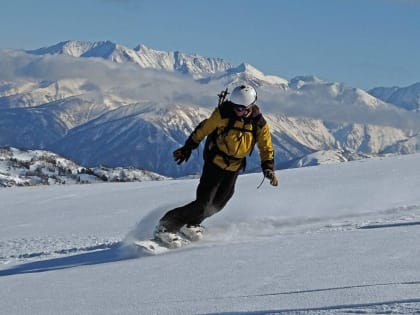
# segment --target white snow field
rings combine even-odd
[[[420,154],[415,154],[278,171],[279,185],[276,189],[266,181],[260,189],[256,189],[262,178],[261,174],[243,175],[239,177],[235,196],[223,211],[206,221],[207,233],[203,241],[161,255],[149,256],[137,252],[130,244],[135,239],[148,238],[159,217],[167,210],[189,201],[194,197],[198,179],[170,180],[155,182],[98,184],[19,188],[4,188],[0,190],[0,314],[283,314],[420,314]]]

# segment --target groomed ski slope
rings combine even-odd
[[[168,209],[189,201],[194,197],[197,180],[176,180],[156,182],[80,185],[0,189],[0,309],[2,314],[327,314],[379,314],[388,313],[411,314],[420,312],[420,154],[278,171],[279,187],[271,187],[267,182],[257,190],[262,174],[240,175],[234,198],[222,212],[206,221],[208,232],[205,240],[187,247],[158,256],[145,256],[132,249],[131,240],[149,237],[158,218]]]

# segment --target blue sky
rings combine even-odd
[[[132,48],[141,43],[153,49],[194,53],[212,57],[220,57],[236,65],[246,62],[266,73],[290,79],[298,75],[315,75],[327,81],[342,82],[348,85],[367,89],[378,86],[406,86],[420,81],[420,0],[165,0],[17,0],[0,2],[0,48],[14,48],[33,49],[51,45],[69,39],[91,41],[108,40]]]

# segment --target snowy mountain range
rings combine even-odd
[[[414,102],[417,85],[404,89],[405,93],[389,92],[386,88],[366,91],[334,82],[328,82],[314,76],[299,76],[289,80],[273,75],[266,75],[251,65],[244,63],[235,67],[220,58],[212,58],[178,52],[157,51],[141,45],[132,49],[107,41],[103,42],[66,41],[53,46],[30,51],[0,50],[0,67],[5,70],[0,73],[0,146],[50,150],[89,167],[102,164],[112,166],[132,166],[170,176],[178,176],[200,172],[201,155],[196,153],[187,164],[179,167],[172,161],[171,152],[183,143],[195,126],[209,115],[217,103],[217,94],[222,90],[243,83],[253,84],[258,89],[260,105],[271,127],[276,154],[277,168],[305,166],[358,159],[377,155],[414,153],[420,151],[420,115]],[[258,153],[250,157],[248,171],[259,170]]]
[[[53,55],[57,54],[75,57],[94,57],[106,59],[118,63],[133,63],[138,65],[142,68],[148,68],[191,75],[195,78],[200,78],[207,74],[208,75],[225,71],[232,68],[232,65],[220,58],[209,58],[194,54],[186,54],[179,52],[167,52],[150,49],[143,45],[139,45],[133,49],[108,41],[94,42],[70,41],[65,41],[50,47],[46,47],[34,50],[27,51],[28,53],[38,55]]]

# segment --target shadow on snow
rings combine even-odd
[[[8,269],[0,270],[0,277],[29,273],[43,272],[77,267],[82,266],[95,265],[137,258],[147,255],[144,253],[138,252],[121,242],[113,244],[107,249],[63,257],[44,260],[21,264]]]
[[[121,242],[110,245],[107,249],[96,251],[92,251],[75,255],[26,263],[14,266],[8,269],[0,270],[0,277],[7,276],[30,273],[35,273],[58,270],[77,267],[81,266],[102,264],[148,256],[147,254],[136,250],[122,242]]]

